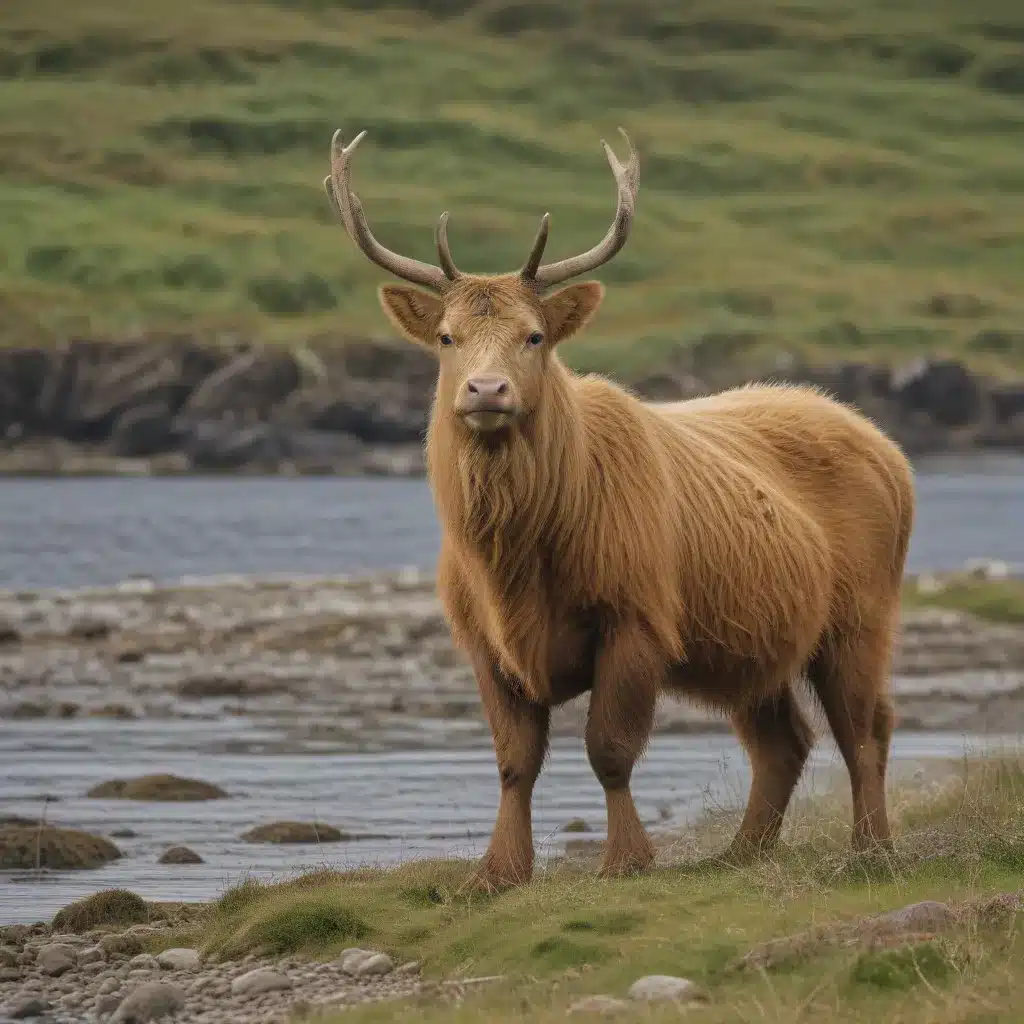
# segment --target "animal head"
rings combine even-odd
[[[434,352],[440,363],[434,416],[447,415],[462,428],[477,434],[509,431],[529,417],[542,404],[556,345],[583,328],[603,299],[604,287],[596,281],[577,282],[552,292],[550,288],[590,271],[611,259],[624,245],[630,232],[639,182],[639,160],[625,132],[619,129],[630,151],[626,163],[622,165],[608,145],[602,141],[618,189],[615,217],[603,239],[585,253],[550,264],[541,263],[549,232],[550,215],[544,215],[529,257],[519,271],[498,275],[463,274],[454,263],[447,240],[447,212],[440,217],[435,238],[440,265],[426,263],[392,252],[375,239],[369,227],[360,201],[351,187],[350,172],[352,157],[366,133],[361,131],[346,147],[337,131],[331,143],[331,173],[324,181],[326,191],[349,236],[371,262],[413,285],[384,285],[378,294],[385,313],[406,338]]]

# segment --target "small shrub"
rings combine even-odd
[[[210,256],[203,254],[192,254],[175,261],[165,266],[162,273],[163,282],[170,288],[181,289],[194,289],[204,291],[216,291],[223,287],[227,280],[227,276],[221,267]]]
[[[53,919],[52,925],[55,930],[82,933],[103,925],[128,925],[147,922],[150,916],[147,904],[141,897],[130,891],[122,889],[109,889],[69,904],[58,912]]]
[[[953,971],[953,966],[944,950],[937,943],[922,943],[917,945],[894,949],[867,951],[859,955],[852,969],[850,976],[852,983],[885,990],[903,990],[913,988],[920,984],[934,984],[944,982]]]

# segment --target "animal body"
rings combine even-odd
[[[438,267],[397,255],[374,239],[350,182],[350,160],[363,135],[344,147],[336,133],[326,190],[351,237],[374,263],[419,287],[383,285],[379,300],[403,335],[437,354],[440,370],[426,441],[428,473],[443,530],[437,586],[455,641],[471,659],[494,742],[501,790],[496,825],[476,881],[496,888],[529,880],[533,864],[531,795],[547,751],[550,708],[590,692],[585,749],[607,801],[608,837],[601,873],[612,875],[648,868],[655,856],[630,794],[631,771],[647,745],[659,693],[685,695],[729,715],[752,764],[752,782],[746,812],[727,855],[741,859],[772,848],[814,738],[794,698],[793,685],[804,676],[817,696],[850,773],[855,847],[890,843],[884,786],[893,718],[888,679],[914,504],[912,473],[901,450],[862,415],[810,388],[770,385],[748,386],[680,403],[646,403],[605,378],[575,375],[559,360],[557,345],[581,329],[600,304],[604,288],[593,280],[548,290],[609,260],[628,238],[640,175],[636,153],[624,164],[605,146],[619,192],[615,218],[603,240],[585,254],[542,266],[549,221],[546,214],[523,270],[498,276],[463,274],[450,257],[444,214],[437,230]]]

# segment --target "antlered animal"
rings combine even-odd
[[[884,785],[894,713],[887,683],[914,506],[912,473],[900,449],[863,416],[808,387],[751,385],[688,401],[648,404],[601,376],[576,376],[560,360],[557,346],[582,328],[602,302],[603,286],[593,280],[548,290],[613,258],[629,235],[639,180],[639,161],[623,131],[631,155],[624,166],[603,142],[619,196],[613,224],[599,244],[580,256],[541,265],[550,220],[546,214],[523,269],[494,277],[461,273],[451,257],[443,214],[436,235],[440,267],[397,255],[375,240],[350,181],[350,162],[364,132],[345,148],[336,132],[325,187],[351,238],[372,262],[420,288],[386,284],[378,292],[384,311],[405,336],[436,354],[440,368],[426,441],[428,473],[443,531],[437,587],[456,642],[470,657],[493,736],[501,785],[497,821],[476,880],[497,888],[529,880],[533,865],[531,794],[547,753],[550,708],[590,691],[585,749],[607,799],[608,839],[601,872],[610,875],[645,869],[655,856],[629,790],[632,770],[648,741],[659,693],[686,695],[729,714],[753,766],[746,814],[726,855],[739,859],[771,848],[814,739],[791,688],[804,675],[817,695],[850,774],[856,847],[890,843]]]

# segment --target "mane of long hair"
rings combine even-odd
[[[552,644],[551,623],[568,606],[631,612],[639,617],[667,650],[682,655],[675,550],[668,537],[672,516],[665,514],[663,471],[641,416],[622,422],[621,408],[606,411],[620,423],[605,436],[586,389],[587,378],[575,378],[554,357],[546,373],[544,394],[535,411],[505,439],[498,442],[460,430],[446,410],[433,409],[427,444],[428,471],[447,544],[454,549],[488,622],[481,623],[510,673],[540,685]]]

